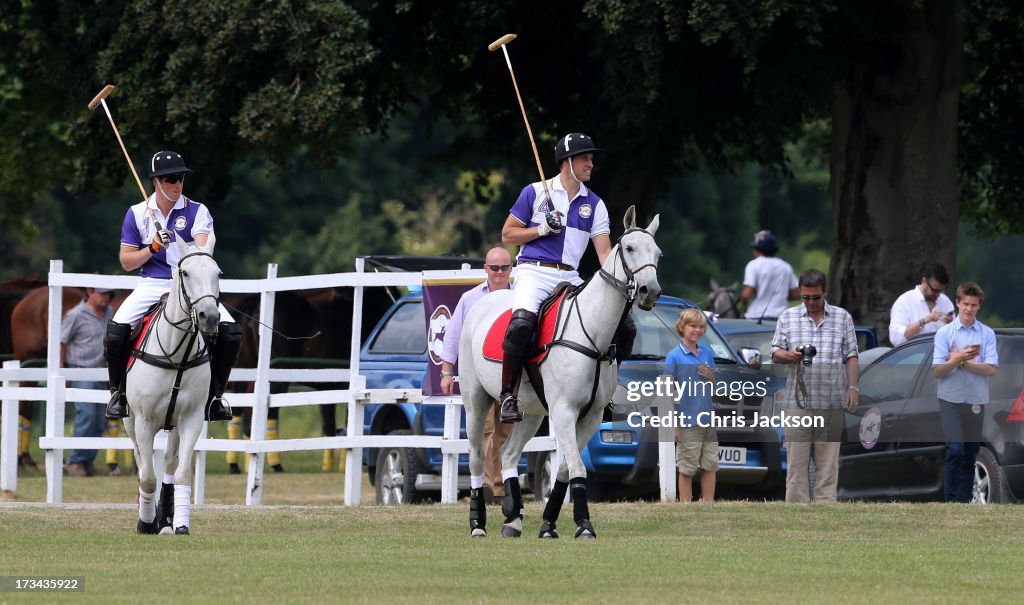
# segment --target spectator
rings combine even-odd
[[[676,323],[677,334],[682,338],[682,343],[670,351],[666,359],[666,373],[671,375],[683,386],[685,395],[680,398],[676,411],[682,421],[682,427],[676,429],[676,460],[678,475],[679,501],[684,504],[692,502],[692,484],[694,476],[700,471],[701,502],[710,503],[714,501],[716,474],[719,469],[717,432],[711,421],[713,386],[716,382],[714,356],[710,350],[697,344],[707,330],[707,318],[698,308],[689,308],[682,311]]]
[[[940,328],[935,334],[933,356],[933,372],[938,381],[938,395],[941,425],[946,442],[945,486],[945,501],[970,503],[973,490],[976,458],[979,448],[984,415],[983,406],[989,403],[989,388],[987,379],[996,375],[998,367],[997,343],[994,331],[975,318],[984,298],[984,292],[977,283],[967,282],[958,286],[956,296],[958,317]]]
[[[98,368],[105,366],[104,357],[103,339],[106,325],[113,315],[109,305],[113,297],[113,291],[103,288],[86,288],[86,298],[66,314],[61,323],[61,359],[63,367],[74,368]],[[73,437],[100,437],[104,435],[106,424],[103,406],[92,402],[76,402]],[[64,467],[68,475],[78,477],[95,475],[94,462],[98,450],[92,449],[74,449]],[[94,389],[107,389],[106,381],[72,381],[67,385],[71,388]]]
[[[788,465],[786,487],[786,502],[809,502],[811,495],[809,491],[809,462],[812,455],[815,463],[815,481],[813,496],[814,501],[836,501],[838,461],[844,407],[852,413],[858,405],[858,354],[856,334],[852,318],[844,309],[826,303],[826,275],[819,270],[811,268],[799,277],[799,289],[803,305],[788,309],[779,317],[772,343],[772,358],[775,363],[789,364],[786,387],[776,392],[776,400],[783,402],[783,414],[795,416],[813,416],[813,427],[785,428]]]
[[[442,352],[441,385],[442,392],[449,395],[453,392],[454,379],[453,370],[459,353],[459,343],[465,315],[473,305],[489,292],[510,288],[509,280],[512,263],[511,256],[505,248],[495,247],[487,252],[484,266],[486,281],[464,293],[461,297],[445,329],[443,348]],[[487,416],[484,431],[484,441],[485,461],[483,478],[471,477],[471,489],[483,489],[483,500],[488,503],[504,497],[504,486],[501,474],[500,449],[507,439],[514,425],[500,422],[499,415],[499,406],[497,402]]]
[[[902,294],[895,302],[890,313],[889,338],[892,345],[896,346],[919,335],[937,332],[940,328],[953,320],[953,305],[944,291],[949,282],[949,276],[945,267],[941,264],[934,264],[925,271],[920,285]]]
[[[744,316],[748,319],[765,319],[776,320],[786,309],[789,301],[797,300],[799,295],[797,278],[791,265],[785,261],[776,257],[778,247],[774,235],[768,230],[763,230],[754,234],[750,243],[754,259],[747,264],[744,274],[741,301],[749,303]]]

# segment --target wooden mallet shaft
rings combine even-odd
[[[121,149],[139,188],[144,200],[148,199],[148,195],[144,188],[122,140],[118,129],[104,99],[115,89],[115,85],[106,85],[92,100],[88,105],[90,111],[94,110],[97,105],[101,105],[114,131],[116,137]]]

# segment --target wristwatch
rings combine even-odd
[[[919,323],[920,327],[923,328],[925,327],[926,323],[923,318],[921,319],[920,319],[918,323]]]
[[[453,372],[449,371],[441,370],[440,375],[443,377],[451,377],[453,376]]]

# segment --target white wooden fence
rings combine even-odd
[[[458,480],[458,454],[468,452],[468,440],[459,438],[461,397],[424,397],[419,389],[367,389],[359,360],[364,287],[419,286],[424,279],[484,277],[483,270],[412,272],[365,273],[363,259],[356,259],[356,272],[278,278],[276,264],[269,265],[265,280],[221,280],[222,293],[257,293],[261,295],[259,345],[256,369],[233,369],[231,381],[254,381],[253,394],[231,394],[232,407],[253,407],[250,440],[208,439],[205,427],[197,446],[193,492],[195,505],[203,504],[207,452],[240,451],[250,456],[245,499],[247,506],[261,506],[264,459],[267,452],[345,449],[344,504],[357,507],[361,500],[363,448],[399,447],[416,448],[440,448],[443,454],[441,503],[456,503]],[[17,480],[17,406],[19,400],[46,401],[45,433],[39,440],[39,447],[46,451],[47,503],[62,503],[63,449],[133,449],[129,438],[80,438],[65,436],[65,401],[105,403],[110,395],[105,391],[66,388],[67,381],[106,380],[106,368],[61,369],[59,337],[63,286],[96,287],[131,290],[135,287],[138,277],[64,273],[61,260],[50,262],[47,366],[43,368],[20,368],[18,362],[5,362],[0,370],[2,410],[0,433],[0,489],[15,492]],[[276,292],[313,289],[328,287],[354,287],[350,369],[270,369],[271,339]],[[368,403],[411,402],[445,406],[444,432],[442,437],[363,435],[364,405]],[[265,439],[268,408],[333,403],[347,406],[347,434],[343,436],[272,440]],[[349,383],[349,389],[270,394],[269,382]],[[528,443],[526,451],[548,451],[556,449],[551,437],[536,437]],[[20,387],[19,381],[45,382],[46,387]],[[156,442],[162,452],[166,439],[162,431]]]

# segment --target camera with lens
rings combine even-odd
[[[796,348],[796,351],[802,353],[803,356],[801,362],[805,366],[811,366],[813,362],[813,358],[817,353],[815,345],[805,344]]]

